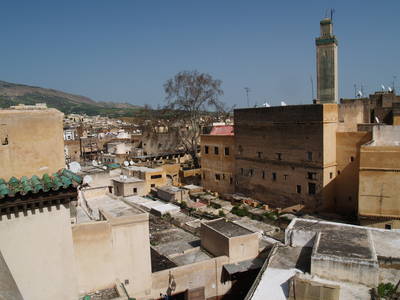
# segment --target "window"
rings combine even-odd
[[[217,155],[219,154],[219,148],[218,147],[214,147],[214,154]]]
[[[276,173],[272,173],[272,180],[275,181],[276,181],[277,175],[276,177]]]
[[[242,176],[244,173],[244,169],[243,168],[239,169],[242,171],[240,172]]]
[[[284,176],[284,180],[287,180],[288,179],[288,175],[286,173]]]
[[[339,176],[341,172],[340,171],[339,169],[337,172]]]
[[[282,153],[276,153],[277,157],[278,160],[282,160]]]
[[[224,150],[224,154],[227,156],[229,156],[229,147],[225,147]]]
[[[331,171],[330,173],[330,179],[334,178],[333,177],[333,173]]]
[[[354,157],[352,155],[350,158],[351,163],[352,162],[354,161]]]
[[[301,185],[297,185],[296,188],[297,193],[300,194],[301,194]]]
[[[316,173],[314,172],[308,172],[307,174],[307,178],[311,180],[316,180]]]
[[[243,148],[240,144],[238,147],[238,153],[239,155],[243,153]]]
[[[308,161],[312,161],[312,152],[307,152],[307,159]]]
[[[222,176],[222,179],[225,180],[225,174],[223,172]]]
[[[233,179],[234,178],[230,177],[230,182],[231,186],[233,183]]]
[[[391,230],[392,229],[391,224],[385,224],[385,229],[387,230]]]
[[[209,152],[209,147],[207,146],[205,146],[204,149],[205,154],[208,154]]]
[[[205,172],[203,172],[203,179],[207,178],[206,177]]]
[[[258,158],[261,159],[262,158],[262,154],[264,153],[261,152],[257,152]]]
[[[154,186],[155,188],[155,184],[151,184],[152,189]]]
[[[0,145],[8,145],[9,141],[8,140],[8,135],[7,131],[6,124],[0,124]]]
[[[220,179],[220,174],[215,174],[215,179],[219,181]]]
[[[137,194],[137,188],[133,188],[133,193],[136,194]]]
[[[314,183],[308,183],[308,189],[309,195],[315,195],[316,193],[316,184]]]
[[[162,178],[162,175],[153,175],[152,174],[151,179],[155,179]]]
[[[265,179],[265,171],[262,171],[262,179]]]

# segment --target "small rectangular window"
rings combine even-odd
[[[205,146],[204,149],[205,154],[208,154],[209,152],[209,147],[207,146]]]
[[[307,152],[307,159],[308,161],[312,161],[312,152]]]
[[[231,186],[233,183],[233,179],[234,178],[230,177],[230,182]]]
[[[217,155],[219,154],[219,148],[218,147],[214,147],[214,154]]]
[[[155,184],[151,184],[151,187],[155,187]]]
[[[282,160],[282,153],[276,153],[277,157],[278,160]]]
[[[162,175],[153,175],[152,174],[151,179],[157,179],[162,178]]]
[[[301,194],[301,185],[297,185],[296,188],[297,193],[300,194]]]
[[[136,194],[137,194],[137,188],[133,188],[133,193]]]
[[[316,178],[316,173],[314,172],[308,172],[307,174],[307,178],[311,180],[315,180]]]
[[[276,177],[276,173],[272,173],[272,180],[275,181],[276,181],[277,175]]]
[[[244,169],[242,167],[240,170],[241,175],[244,175]]]
[[[315,195],[316,193],[316,184],[314,183],[308,183],[309,196],[310,195]]]
[[[334,178],[333,177],[333,173],[331,171],[330,173],[330,179]]]
[[[262,171],[262,179],[265,179],[265,171]]]
[[[284,180],[287,180],[288,179],[288,175],[285,174],[284,176]]]
[[[385,229],[387,230],[391,230],[392,228],[391,224],[385,224]]]
[[[352,162],[354,161],[354,157],[352,155],[350,158],[351,163]]]
[[[262,154],[264,153],[261,152],[257,152],[258,158],[261,159],[262,158]]]
[[[224,150],[224,154],[227,156],[229,156],[229,147],[225,147]]]
[[[215,174],[215,179],[219,181],[220,179],[220,174]]]
[[[205,172],[203,172],[203,179],[207,178],[206,177]]]

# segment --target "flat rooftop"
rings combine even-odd
[[[161,168],[152,168],[141,166],[128,166],[123,168],[132,171],[149,172],[159,172],[164,170]]]
[[[116,176],[118,177],[113,177],[112,180],[120,183],[133,183],[142,182],[144,181],[136,177],[126,176],[126,178],[124,177]]]
[[[204,223],[206,225],[223,234],[228,237],[233,237],[251,234],[255,233],[237,224],[231,222],[224,219],[218,219],[216,220],[215,220]]]
[[[175,193],[181,191],[182,189],[178,187],[172,186],[160,186],[162,187],[157,187],[158,190],[160,190],[170,193]]]
[[[339,230],[326,230],[321,233],[319,242],[316,246],[316,253],[323,255],[354,259],[358,259],[369,260],[374,259],[372,243],[369,239],[367,230],[362,228],[346,228],[346,227]]]

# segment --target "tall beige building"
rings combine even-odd
[[[320,21],[320,37],[316,38],[317,81],[317,103],[337,103],[338,99],[338,70],[337,47],[338,43],[335,36],[333,33],[333,25],[331,19],[326,18]]]
[[[63,113],[55,109],[48,108],[44,105],[28,106],[21,105],[7,109],[0,110],[0,178],[7,180],[13,176],[17,178],[24,176],[30,177],[34,175],[41,176],[46,173],[51,174],[65,167],[63,132]]]

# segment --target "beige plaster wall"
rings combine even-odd
[[[69,208],[62,205],[57,209],[53,206],[50,211],[46,207],[41,211],[35,209],[34,214],[29,210],[26,216],[21,215],[17,216],[11,215],[10,219],[4,216],[0,221],[0,250],[17,284],[24,299],[34,300],[57,299],[76,300],[78,296],[78,287],[73,249],[73,244],[70,220],[70,215]]]
[[[4,145],[0,144],[0,178],[7,180],[13,176],[17,177],[37,175],[40,176],[46,173],[51,174],[65,167],[63,132],[63,114],[55,109],[47,109],[45,110],[31,110],[27,111],[15,110],[0,110],[0,125],[2,133],[8,135],[8,145]]]
[[[204,261],[192,264],[181,266],[158,272],[152,273],[152,289],[151,298],[159,298],[160,293],[167,294],[169,284],[172,280],[176,283],[176,287],[172,294],[176,294],[200,287],[205,287],[205,295],[206,299],[209,298],[223,295],[227,293],[231,287],[231,281],[224,281],[222,275],[222,269],[223,265],[229,263],[227,256],[221,256]]]
[[[229,256],[230,247],[229,246],[229,239],[225,236],[216,231],[212,228],[203,223],[201,225],[200,231],[201,247],[202,247],[215,256]]]
[[[86,293],[111,287],[115,285],[115,277],[113,259],[111,228],[110,224],[106,221],[102,221],[100,222],[93,222],[73,225],[72,229],[75,260],[76,258],[77,273],[79,292],[82,295]]]
[[[400,147],[392,146],[379,147],[366,145],[361,147],[360,170],[359,197],[359,216],[391,217],[400,218],[400,194],[398,191],[398,187],[400,180]]]
[[[257,233],[252,234],[234,237],[229,238],[229,259],[230,263],[232,263],[250,259],[257,257],[259,253],[259,237]]]

